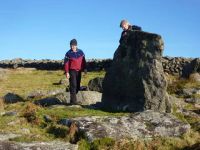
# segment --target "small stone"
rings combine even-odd
[[[195,82],[200,82],[200,74],[198,73],[192,73],[191,75],[190,73],[189,79],[190,81]]]
[[[46,115],[44,115],[44,118],[45,122],[49,122],[48,123],[53,121],[53,120],[50,116]]]
[[[15,103],[23,101],[23,98],[16,94],[12,93],[8,93],[3,97],[4,103],[10,104],[8,103]]]
[[[71,126],[72,120],[65,118],[64,118],[60,120],[59,119],[58,124],[60,124],[70,127]]]
[[[88,87],[90,91],[94,91],[101,92],[102,94],[103,89],[102,88],[103,78],[97,77],[89,81],[88,86]]]
[[[8,111],[10,112],[4,112],[6,113],[2,116],[16,116],[17,114],[17,112],[13,111]]]

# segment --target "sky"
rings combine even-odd
[[[63,59],[66,52],[70,49],[69,44],[71,39],[76,38],[78,42],[78,47],[84,51],[87,60],[94,58],[98,59],[113,58],[113,55],[119,44],[119,40],[122,30],[119,26],[121,20],[124,19],[128,20],[131,24],[141,26],[144,32],[145,31],[161,35],[164,42],[164,49],[163,56],[180,57],[190,57],[195,58],[200,56],[200,0],[117,0],[0,0],[0,60],[19,58],[26,59],[53,59],[58,60]]]

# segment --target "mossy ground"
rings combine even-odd
[[[179,76],[173,76],[169,75],[168,74],[167,79],[167,80],[171,82],[168,82],[168,88],[168,90],[167,88],[169,94],[177,94],[175,93],[181,90],[181,89],[188,88],[193,88],[200,87],[200,82],[195,82],[188,79],[177,77]],[[197,97],[200,96],[200,95],[196,95]]]
[[[57,83],[62,79],[65,78],[64,71],[61,70],[57,71],[50,71],[38,70],[18,69],[11,69],[7,71],[6,72],[6,76],[7,76],[5,80],[0,80],[0,97],[4,95],[9,92],[12,92],[18,94],[23,97],[25,97],[28,93],[33,91],[36,90],[51,90],[61,88],[65,88],[65,85],[54,84]],[[87,86],[88,82],[92,79],[96,77],[104,77],[105,73],[106,72],[103,71],[99,72],[88,72],[87,75],[82,74],[82,78],[81,85],[83,86]]]
[[[10,140],[21,141],[48,141],[57,138],[65,139],[66,141],[67,137],[63,138],[65,135],[58,136],[59,131],[66,131],[67,134],[67,130],[65,126],[57,126],[52,123],[45,123],[44,119],[44,115],[50,116],[53,120],[55,122],[62,118],[71,118],[83,116],[95,116],[93,115],[102,116],[115,116],[124,115],[124,113],[111,113],[99,110],[95,110],[86,108],[79,108],[67,106],[64,106],[48,108],[37,106],[30,101],[25,99],[25,102],[20,102],[13,104],[3,104],[1,99],[1,111],[13,111],[17,112],[17,116],[0,116],[0,132],[5,133],[11,133],[22,134],[22,136]],[[24,98],[31,92],[37,90],[45,91],[63,88],[65,88],[65,85],[61,85],[55,84],[65,77],[63,70],[55,71],[29,70],[28,69],[11,69],[6,71],[6,76],[5,80],[0,80],[0,97],[2,97],[9,92],[17,94]],[[83,75],[81,85],[86,87],[90,79],[97,77],[104,77],[105,72],[88,72],[87,75]],[[23,130],[29,129],[27,134],[23,134]]]
[[[68,128],[64,126],[55,124],[59,119],[64,118],[71,118],[83,116],[117,116],[126,115],[129,113],[115,113],[107,112],[100,110],[95,110],[82,107],[83,108],[69,107],[71,106],[49,107],[47,108],[34,105],[31,101],[25,100],[25,102],[21,102],[13,104],[3,104],[1,99],[0,108],[0,112],[9,111],[16,111],[18,115],[12,116],[0,116],[0,133],[12,133],[21,134],[22,136],[15,138],[9,140],[21,142],[40,141],[49,141],[57,139],[65,141],[69,141],[68,132]],[[172,149],[181,149],[185,147],[190,146],[200,141],[200,129],[194,124],[200,122],[199,118],[191,117],[187,117],[177,111],[177,106],[173,106],[173,114],[178,118],[183,121],[191,124],[192,130],[181,137],[171,138],[156,138],[149,140],[142,139],[138,140],[131,140],[125,139],[118,141],[114,141],[109,138],[98,139],[91,143],[87,142],[85,139],[81,139],[78,143],[79,145],[79,149],[113,149],[113,150],[144,149],[150,150],[159,149],[165,150]],[[33,91],[38,90],[46,91],[56,89],[65,88],[64,85],[53,84],[58,83],[61,79],[65,78],[64,71],[44,71],[38,70],[16,69],[17,70],[11,69],[6,72],[6,77],[4,80],[0,80],[0,97],[2,97],[9,92],[17,94],[24,98],[28,95],[27,94]],[[170,76],[171,83],[168,87],[168,92],[171,94],[175,94],[177,90],[184,88],[195,87],[199,87],[200,85],[199,83],[195,83],[185,79],[179,79],[176,77]],[[98,77],[104,77],[105,72],[89,72],[84,76],[83,74],[81,83],[84,87],[88,84],[89,80]],[[197,110],[193,104],[187,104],[184,109],[191,110]],[[50,116],[54,121],[48,123],[44,121],[44,115]],[[195,95],[196,98],[200,95]]]
[[[112,140],[114,139],[106,138],[98,139],[90,143],[83,139],[79,141],[79,150],[103,150],[101,149],[110,150],[181,150],[187,147],[190,147],[194,145],[199,143],[200,139],[200,137],[199,133],[191,131],[192,132],[187,133],[180,137],[158,137],[151,139],[139,139],[135,140],[131,139],[123,139],[116,141]]]

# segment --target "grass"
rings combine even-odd
[[[200,117],[191,116],[187,116],[178,111],[178,109],[176,105],[174,103],[172,110],[172,114],[177,117],[177,118],[183,122],[190,124],[192,129],[195,131],[199,132],[200,134],[200,126],[198,124],[200,121]],[[188,104],[183,108],[190,111],[199,111],[199,109],[196,109],[193,104]]]
[[[12,116],[0,116],[0,133],[14,133],[22,135],[21,136],[9,140],[14,141],[21,142],[44,141],[51,141],[57,139],[65,141],[69,141],[68,132],[68,127],[56,124],[55,123],[62,118],[66,118],[71,119],[76,117],[89,116],[121,116],[129,114],[127,113],[115,113],[107,112],[100,110],[95,110],[82,107],[82,108],[71,107],[67,106],[51,107],[46,108],[37,106],[30,101],[20,102],[13,104],[9,104],[7,105],[3,103],[2,98],[0,98],[0,107],[0,111],[16,111],[18,115]],[[199,141],[200,141],[200,130],[196,123],[200,122],[199,118],[185,116],[179,112],[177,106],[173,106],[173,114],[182,121],[190,124],[192,128],[191,132],[187,133],[180,137],[164,137],[154,138],[150,140],[142,139],[137,140],[123,139],[119,141],[115,141],[109,138],[98,139],[90,143],[84,139],[82,139],[78,142],[80,150],[99,149],[126,150],[133,149],[140,150],[146,149],[150,150],[159,149],[165,150],[182,149],[188,146],[191,146]],[[56,89],[65,88],[65,85],[53,84],[58,82],[65,77],[62,70],[56,71],[50,71],[30,70],[24,69],[18,70],[10,69],[6,71],[6,78],[0,81],[0,97],[3,96],[9,92],[17,94],[24,98],[29,93],[36,90],[47,91]],[[184,88],[188,88],[199,87],[200,85],[199,83],[195,83],[185,79],[180,79],[170,75],[167,79],[171,81],[168,87],[168,92],[171,94],[176,94],[177,91]],[[86,86],[90,80],[96,77],[104,77],[105,73],[104,70],[100,72],[88,72],[86,76],[83,74],[81,85]],[[44,115],[48,115],[52,118],[53,122],[46,123],[44,120]],[[193,104],[188,104],[183,108],[189,110],[194,110],[196,109]],[[199,97],[199,95],[193,95],[193,97]],[[27,133],[23,132],[27,129]]]
[[[44,115],[48,115],[52,117],[55,122],[62,118],[71,118],[83,116],[92,116],[96,115],[101,116],[114,115],[112,116],[125,115],[122,113],[109,113],[99,110],[95,110],[84,108],[72,108],[68,107],[58,108],[45,108],[34,105],[31,101],[21,102],[17,102],[19,103],[5,105],[3,102],[2,98],[0,100],[0,107],[1,111],[13,111],[17,112],[17,116],[0,116],[0,132],[10,132],[18,134],[19,132],[22,136],[14,138],[10,140],[17,141],[47,141],[59,137],[55,134],[52,134],[53,131],[60,131],[65,129],[65,127],[56,127],[51,124],[45,124],[44,119],[43,120]],[[61,79],[65,78],[64,72],[62,70],[56,71],[43,71],[39,70],[19,69],[7,69],[6,72],[6,78],[0,81],[0,97],[2,97],[6,94],[9,92],[17,94],[24,98],[25,98],[27,94],[33,91],[38,90],[45,91],[63,88],[65,88],[65,85],[59,85],[53,83],[58,83]],[[104,77],[105,72],[88,72],[87,75],[83,75],[81,84],[86,87],[90,79],[97,77]],[[23,134],[23,129],[29,129],[29,135]]]
[[[4,110],[4,103],[2,98],[0,98],[0,112]]]
[[[189,132],[180,137],[158,137],[151,139],[136,139],[138,140],[130,139],[126,139],[116,140],[116,141],[110,138],[106,138],[98,139],[90,143],[87,141],[83,139],[78,142],[79,146],[79,150],[103,150],[101,149],[110,150],[180,150],[186,147],[190,147],[200,141],[200,134],[193,131],[190,132]]]
[[[49,133],[53,135],[55,139],[56,138],[62,138],[62,139],[66,138],[68,141],[68,136],[69,128],[65,126],[61,125],[54,124],[50,126],[47,128],[47,133]]]
[[[34,90],[46,90],[60,88],[65,87],[62,85],[53,85],[53,83],[58,82],[59,82],[60,79],[63,78],[62,71],[56,71],[52,73],[51,71],[39,71],[35,70],[26,72],[27,71],[22,72],[22,71],[13,70],[9,70],[7,74],[8,76],[6,80],[1,81],[0,88],[2,89],[0,92],[0,97],[2,94],[2,96],[9,92],[12,92],[20,95],[23,97],[24,97],[30,92]]]
[[[97,77],[104,77],[105,75],[105,71],[101,71],[97,72],[88,72],[87,75],[83,75],[82,78],[82,82],[81,83],[83,86],[87,86],[89,81],[92,79],[96,78]]]
[[[172,95],[179,91],[180,90],[186,88],[191,88],[200,87],[200,82],[192,82],[188,79],[180,78],[176,76],[174,76],[168,75],[167,79],[169,84],[168,83],[168,87],[167,89],[168,93]]]
[[[48,140],[52,139],[49,134],[45,133],[47,132],[37,126],[29,123],[24,118],[17,116],[2,116],[4,117],[0,117],[0,133],[10,133],[22,135],[22,136],[12,139],[10,140],[15,141],[35,141],[50,141]]]
[[[12,92],[24,97],[29,93],[36,90],[42,90],[46,91],[55,89],[64,88],[65,88],[65,85],[61,85],[55,84],[53,83],[58,83],[61,79],[65,78],[64,71],[61,70],[57,71],[53,71],[33,70],[29,70],[23,69],[25,70],[19,70],[11,69],[7,71],[7,78],[4,80],[0,80],[0,98],[9,92]],[[105,73],[106,72],[102,71],[100,72],[88,72],[87,75],[82,75],[82,80],[81,85],[86,86],[87,86],[88,83],[90,79],[92,79],[96,77],[104,77]]]
[[[43,117],[44,114],[51,116],[51,117],[59,119],[64,118],[73,118],[77,117],[92,116],[121,116],[129,113],[111,113],[100,110],[89,109],[85,108],[79,108],[67,107],[67,106],[62,108],[57,107],[59,108],[43,108],[38,110],[37,114],[39,117]]]
[[[50,108],[40,107],[30,102],[21,102],[19,103],[18,103],[6,105],[5,110],[8,111],[16,111],[18,115],[14,116],[4,116],[0,117],[0,132],[10,132],[18,134],[22,134],[22,135],[23,136],[12,139],[12,141],[32,141],[38,140],[46,141],[50,140],[54,138],[62,138],[62,137],[59,137],[57,133],[61,133],[61,131],[67,130],[66,127],[62,126],[52,126],[52,123],[46,123],[44,120],[44,115],[47,115],[51,117],[54,124],[58,121],[63,118],[71,118],[85,116],[120,116],[128,114],[126,113],[113,113],[105,112],[100,110],[96,110],[84,108],[79,108],[66,106],[54,107]],[[28,136],[24,135],[22,129],[26,129],[30,130],[30,136]],[[8,125],[12,122],[14,122],[10,125]],[[65,139],[66,140],[63,135],[63,139],[64,140]],[[38,136],[40,138],[35,138]]]
[[[113,149],[114,143],[115,145],[115,141],[113,139],[109,138],[104,138],[100,139],[97,139],[90,143],[87,141],[83,139],[80,141],[79,141],[78,145],[79,143],[79,150],[96,150],[109,149]]]
[[[177,111],[178,110],[176,105],[173,105],[172,110],[172,114],[177,117],[177,118],[183,122],[188,123],[188,121],[187,121],[182,113]]]
[[[187,88],[193,88],[200,87],[200,83],[196,82],[192,82],[188,79],[181,79],[175,76],[168,76],[168,82],[169,80],[171,81],[169,85],[168,84],[168,89],[167,89],[170,94],[176,95],[176,91],[177,92],[182,89]],[[180,112],[179,112],[177,107],[181,107],[174,104],[172,110],[173,108],[173,110],[172,114],[174,115],[180,120],[191,125],[191,128],[195,131],[200,132],[200,128],[197,124],[200,120],[199,118],[191,116],[186,116]],[[199,111],[199,109],[195,108],[194,104],[187,103],[183,108],[190,111]],[[200,96],[199,94],[194,94],[190,97],[199,98]],[[183,98],[182,100],[184,100]]]

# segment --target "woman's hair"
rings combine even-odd
[[[130,24],[127,20],[123,20],[120,22],[120,26],[121,28],[123,24],[127,24],[130,25]]]

